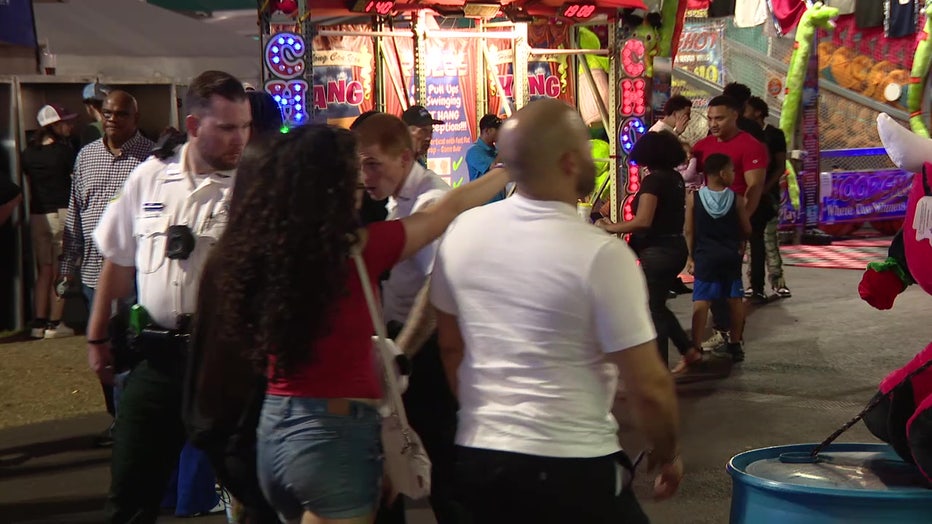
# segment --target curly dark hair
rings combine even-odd
[[[217,298],[217,332],[245,347],[249,358],[261,369],[270,355],[274,358],[276,376],[311,357],[312,340],[325,334],[333,305],[345,289],[350,249],[358,239],[354,198],[359,170],[354,136],[348,131],[324,125],[304,125],[282,135],[271,135],[248,146],[238,169],[238,179],[231,206],[229,223],[212,256],[211,266],[217,269],[217,287],[223,296]]]
[[[672,133],[667,131],[649,132],[636,142],[630,154],[630,158],[637,164],[652,170],[666,169],[671,170],[686,162],[687,156],[679,139]]]

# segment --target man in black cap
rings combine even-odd
[[[495,145],[502,120],[494,114],[487,114],[480,119],[479,126],[479,137],[472,147],[467,151],[465,159],[468,171],[468,176],[470,181],[476,180],[490,170],[498,155]],[[503,200],[505,196],[504,192],[501,192],[489,202]]]
[[[444,124],[444,122],[433,118],[428,110],[422,106],[418,105],[413,105],[404,111],[401,118],[405,124],[407,124],[411,133],[414,144],[414,149],[417,156],[417,162],[426,168],[427,166],[427,155],[431,142],[434,124]]]

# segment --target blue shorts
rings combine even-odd
[[[258,428],[257,462],[260,485],[268,501],[283,520],[300,519],[306,509],[324,519],[343,519],[375,514],[381,490],[382,468],[381,418],[376,408],[359,402],[351,402],[348,416],[328,413],[327,399],[266,395]]]
[[[693,301],[710,301],[733,298],[743,298],[744,294],[743,281],[739,278],[731,281],[703,281],[696,278],[693,284]]]

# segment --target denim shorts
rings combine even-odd
[[[742,280],[740,278],[729,281],[704,281],[696,278],[693,283],[693,301],[711,301],[723,299],[740,298],[744,298],[744,290]]]
[[[340,519],[364,516],[376,511],[381,488],[382,470],[381,418],[376,408],[359,402],[351,402],[348,415],[339,415],[328,412],[327,399],[267,395],[263,405],[258,431],[258,470],[261,487],[268,501],[284,521],[300,518],[305,510],[325,519]]]

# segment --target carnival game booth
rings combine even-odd
[[[532,99],[551,96],[578,108],[593,131],[594,147],[603,168],[596,195],[622,204],[610,210],[614,217],[630,216],[630,202],[640,183],[637,167],[627,163],[626,154],[651,124],[651,100],[662,104],[669,96],[669,66],[665,82],[652,82],[653,61],[672,58],[686,3],[669,0],[654,16],[654,24],[647,23],[647,9],[640,0],[601,0],[593,2],[534,1],[466,2],[462,0],[359,2],[316,0],[312,2],[263,2],[258,13],[261,36],[264,88],[278,99],[290,125],[319,120],[345,126],[369,108],[399,114],[412,104],[423,105],[437,119],[427,165],[455,186],[468,179],[464,156],[477,137],[477,121],[488,112],[507,117]],[[640,9],[628,14],[623,8]],[[610,183],[617,175],[622,182]]]
[[[817,227],[835,236],[844,236],[868,223],[882,234],[892,234],[901,222],[905,207],[908,176],[890,163],[880,146],[874,122],[878,112],[887,113],[900,124],[923,132],[928,120],[927,82],[929,69],[928,23],[921,2],[902,2],[897,5],[898,16],[889,23],[881,9],[869,20],[857,17],[849,10],[855,3],[828,1],[826,10],[814,2],[810,10],[801,2],[793,8],[792,2],[767,3],[764,10],[751,16],[738,5],[730,11],[715,8],[718,2],[690,2],[701,9],[688,12],[675,74],[674,91],[700,100],[717,91],[697,89],[698,79],[720,86],[733,81],[744,83],[767,102],[781,129],[789,122],[798,121],[794,136],[787,134],[795,151],[798,196],[785,197],[780,216],[785,227],[813,229]]]

